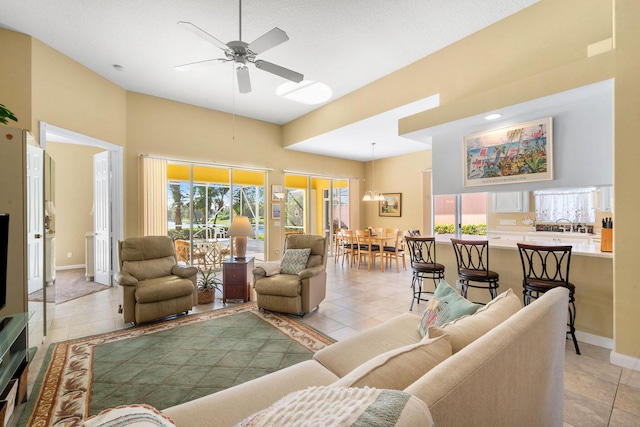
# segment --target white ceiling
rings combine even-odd
[[[238,40],[238,2],[217,0],[120,0],[102,1],[70,0],[0,0],[0,26],[30,35],[52,47],[127,90],[151,95],[278,124],[284,124],[319,107],[301,104],[276,96],[276,88],[287,80],[250,66],[252,93],[239,95],[234,82],[234,70],[231,64],[214,63],[210,66],[186,72],[175,71],[174,65],[221,57],[221,51],[177,25],[178,20],[190,21],[224,42]],[[260,58],[305,74],[305,79],[327,84],[333,92],[330,102],[529,6],[539,0],[351,0],[244,0],[242,4],[242,41],[250,42],[276,26],[287,32],[290,40],[261,54]],[[402,137],[398,143],[387,138],[397,138],[397,116],[414,114],[434,100],[428,99],[391,113],[392,118],[380,115],[374,120],[337,131],[338,141],[348,137],[349,143],[326,144],[327,138],[319,137],[296,145],[293,149],[361,161],[370,159],[370,144],[380,139],[386,141],[376,145],[376,158],[422,150],[425,146]],[[122,71],[115,70],[114,64],[122,65]]]

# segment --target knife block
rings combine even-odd
[[[600,246],[601,252],[612,252],[613,230],[610,228],[603,228],[601,232],[601,244]]]

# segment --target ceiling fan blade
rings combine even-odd
[[[282,30],[277,27],[275,27],[248,45],[248,49],[252,52],[257,55],[282,43],[290,39],[289,38],[285,31]]]
[[[247,93],[251,92],[251,86],[248,67],[243,66],[236,69],[239,92],[242,93]]]
[[[176,70],[181,71],[187,71],[205,66],[209,65],[216,62],[228,62],[228,60],[226,59],[221,58],[217,58],[215,59],[211,59],[184,64],[179,65],[174,67]]]
[[[225,51],[229,49],[227,45],[212,35],[190,22],[186,21],[178,21],[178,25],[179,25],[197,36],[214,45]]]
[[[255,66],[260,69],[277,75],[297,83],[301,82],[304,78],[303,74],[301,74],[291,70],[269,62],[262,60],[255,61]]]

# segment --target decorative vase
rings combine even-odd
[[[205,289],[207,290],[198,290],[198,304],[206,304],[211,303],[214,301],[215,297],[215,290],[211,290]]]

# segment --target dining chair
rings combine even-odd
[[[404,242],[403,236],[403,232],[397,229],[386,229],[387,233],[390,230],[395,230],[395,234],[396,238],[394,246],[388,245],[384,245],[383,249],[383,253],[385,265],[390,267],[393,259],[395,259],[397,270],[397,272],[400,272],[399,265],[399,258],[401,258],[404,270],[407,270],[405,252],[403,244]]]
[[[436,250],[435,237],[424,237],[420,236],[414,237],[406,235],[405,239],[409,253],[412,270],[412,281],[411,285],[413,296],[410,307],[411,312],[414,302],[427,301],[431,299],[422,297],[422,293],[428,293],[433,294],[440,280],[444,279],[445,266],[436,262]],[[431,279],[434,284],[434,290],[429,292],[423,290],[423,279]]]
[[[417,237],[421,236],[421,234],[420,230],[416,229],[412,230],[408,230],[407,233],[409,236],[413,237]]]
[[[339,258],[344,255],[343,249],[344,251],[344,233],[345,229],[340,229],[335,233],[334,234],[334,263],[337,263]]]
[[[566,287],[569,291],[569,314],[568,333],[573,341],[576,353],[581,354],[575,334],[575,319],[576,315],[575,298],[575,285],[569,281],[570,264],[572,245],[534,245],[517,243],[523,268],[523,296],[524,304],[528,305],[531,301],[547,291],[557,287]]]
[[[353,230],[346,229],[341,232],[342,236],[341,238],[343,243],[342,254],[342,266],[344,266],[345,257],[347,260],[349,267],[356,265],[357,259],[359,252],[359,247],[357,241],[356,236]]]
[[[355,230],[356,234],[356,240],[358,248],[358,259],[357,268],[360,268],[360,263],[363,256],[367,256],[367,270],[370,271],[372,263],[375,267],[375,257],[380,255],[380,249],[379,245],[372,243],[371,238],[371,232],[368,230]]]
[[[465,240],[452,238],[451,240],[456,258],[459,280],[461,287],[461,293],[463,297],[467,298],[468,287],[484,289],[488,290],[493,300],[497,295],[499,276],[497,272],[489,270],[489,244],[488,240]]]

